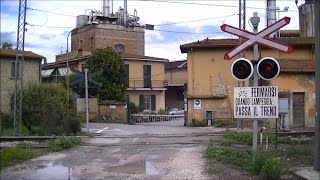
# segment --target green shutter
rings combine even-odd
[[[139,97],[139,106],[140,112],[144,110],[145,109],[144,106],[144,97],[145,96],[141,95]]]
[[[127,83],[127,87],[129,87],[129,64],[125,64],[125,75]]]
[[[156,96],[155,95],[151,95],[151,110],[154,111],[156,110]]]
[[[151,65],[144,65],[143,68],[144,84],[145,89],[146,88],[150,88],[151,86]]]

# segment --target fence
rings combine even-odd
[[[184,117],[184,115],[158,115],[140,114],[132,114],[131,117],[131,122],[132,124],[149,125],[160,125],[177,126],[184,126],[185,122]]]

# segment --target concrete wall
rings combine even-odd
[[[170,85],[170,83],[175,84],[182,84],[187,83],[187,68],[182,68],[178,69],[171,69],[165,70],[165,79]]]
[[[11,58],[3,57],[1,57],[0,64],[0,94],[1,98],[0,106],[1,106],[0,110],[3,112],[8,112],[10,108],[10,98],[14,91],[15,87],[15,81],[14,77],[11,76],[12,62],[16,61],[15,60],[15,57]],[[23,82],[24,86],[30,82],[39,83],[40,83],[40,67],[41,61],[39,60],[34,60],[26,58],[24,59],[23,76]]]
[[[199,120],[203,120],[204,118],[205,110],[213,110],[215,118],[233,118],[233,87],[237,86],[237,81],[232,77],[230,68],[235,58],[229,61],[225,61],[223,58],[225,53],[231,49],[220,49],[216,48],[214,49],[208,49],[204,50],[198,49],[188,51],[187,59],[188,67],[188,88],[187,92],[188,100],[188,123],[192,123],[192,119]],[[314,94],[315,90],[314,81],[314,74],[296,74],[280,73],[280,75],[275,79],[271,81],[270,85],[279,86],[279,90],[291,92],[296,91],[301,91],[306,92],[305,106],[305,110],[309,117],[306,117],[306,124],[312,126],[314,119]],[[314,53],[311,47],[302,46],[300,47],[295,47],[294,52],[290,54],[286,54],[275,50],[263,48],[261,52],[261,58],[266,57],[272,57],[276,59],[288,59],[293,60],[310,59],[314,59]],[[193,105],[194,99],[200,99],[202,102],[202,106],[201,110],[194,110]],[[252,59],[252,50],[246,51],[245,55],[248,60]],[[246,81],[244,86],[248,86],[248,81]],[[292,117],[290,117],[290,123],[292,123]]]
[[[125,53],[141,55],[144,55],[145,44],[144,39],[144,28],[140,27],[130,27],[118,25],[106,24],[101,24],[97,25],[89,25],[79,28],[73,30],[71,34],[71,51],[78,51],[79,47],[79,39],[82,40],[82,51],[91,51],[97,48],[110,47],[114,47],[115,44],[121,44],[125,45]],[[91,38],[93,39],[91,48],[90,45]]]

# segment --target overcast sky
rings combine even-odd
[[[128,0],[128,12],[133,15],[135,8],[140,19],[140,24],[151,24],[155,25],[155,31],[146,30],[145,35],[145,55],[170,59],[170,61],[186,59],[186,54],[181,54],[179,47],[182,44],[188,43],[207,38],[213,39],[224,38],[237,38],[221,31],[219,27],[223,24],[228,24],[232,26],[238,27],[238,0],[200,0],[196,1],[180,0]],[[27,5],[27,31],[25,35],[25,49],[44,56],[51,62],[56,61],[54,56],[65,52],[67,48],[67,35],[76,25],[76,16],[84,14],[86,9],[91,9],[102,10],[102,0],[28,0]],[[15,49],[16,43],[19,0],[1,0],[1,43],[6,42],[12,43]],[[288,12],[280,12],[280,18],[286,16],[291,17],[291,23],[282,29],[298,29],[299,21],[298,9],[294,0],[277,0],[277,6],[284,10],[285,5],[290,7]],[[247,22],[253,13],[257,12],[261,19],[259,26],[259,31],[265,28],[265,0],[247,1],[247,6],[246,10],[247,14]],[[123,7],[123,0],[114,0],[114,12],[118,11],[119,7]],[[246,23],[246,30],[252,31],[251,27]],[[305,1],[299,0],[298,7]]]

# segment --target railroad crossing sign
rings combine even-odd
[[[88,75],[88,81],[92,82],[94,84],[99,87],[102,87],[102,83],[98,82],[93,79],[92,78],[97,75],[99,75],[104,71],[101,69],[99,70],[98,70]],[[70,82],[70,85],[74,85],[80,83],[80,82],[85,80],[85,73],[83,72],[77,71],[79,70],[74,70],[75,73],[81,77]]]
[[[241,37],[245,39],[247,39],[246,40],[225,54],[224,58],[225,60],[229,60],[241,53],[241,52],[255,44],[258,44],[269,47],[273,49],[279,50],[289,54],[289,53],[293,52],[293,48],[290,46],[283,43],[277,42],[268,38],[269,35],[277,31],[281,28],[290,23],[290,17],[284,17],[270,26],[268,27],[256,34],[249,32],[240,29],[226,24],[221,25],[220,27],[222,31]]]

